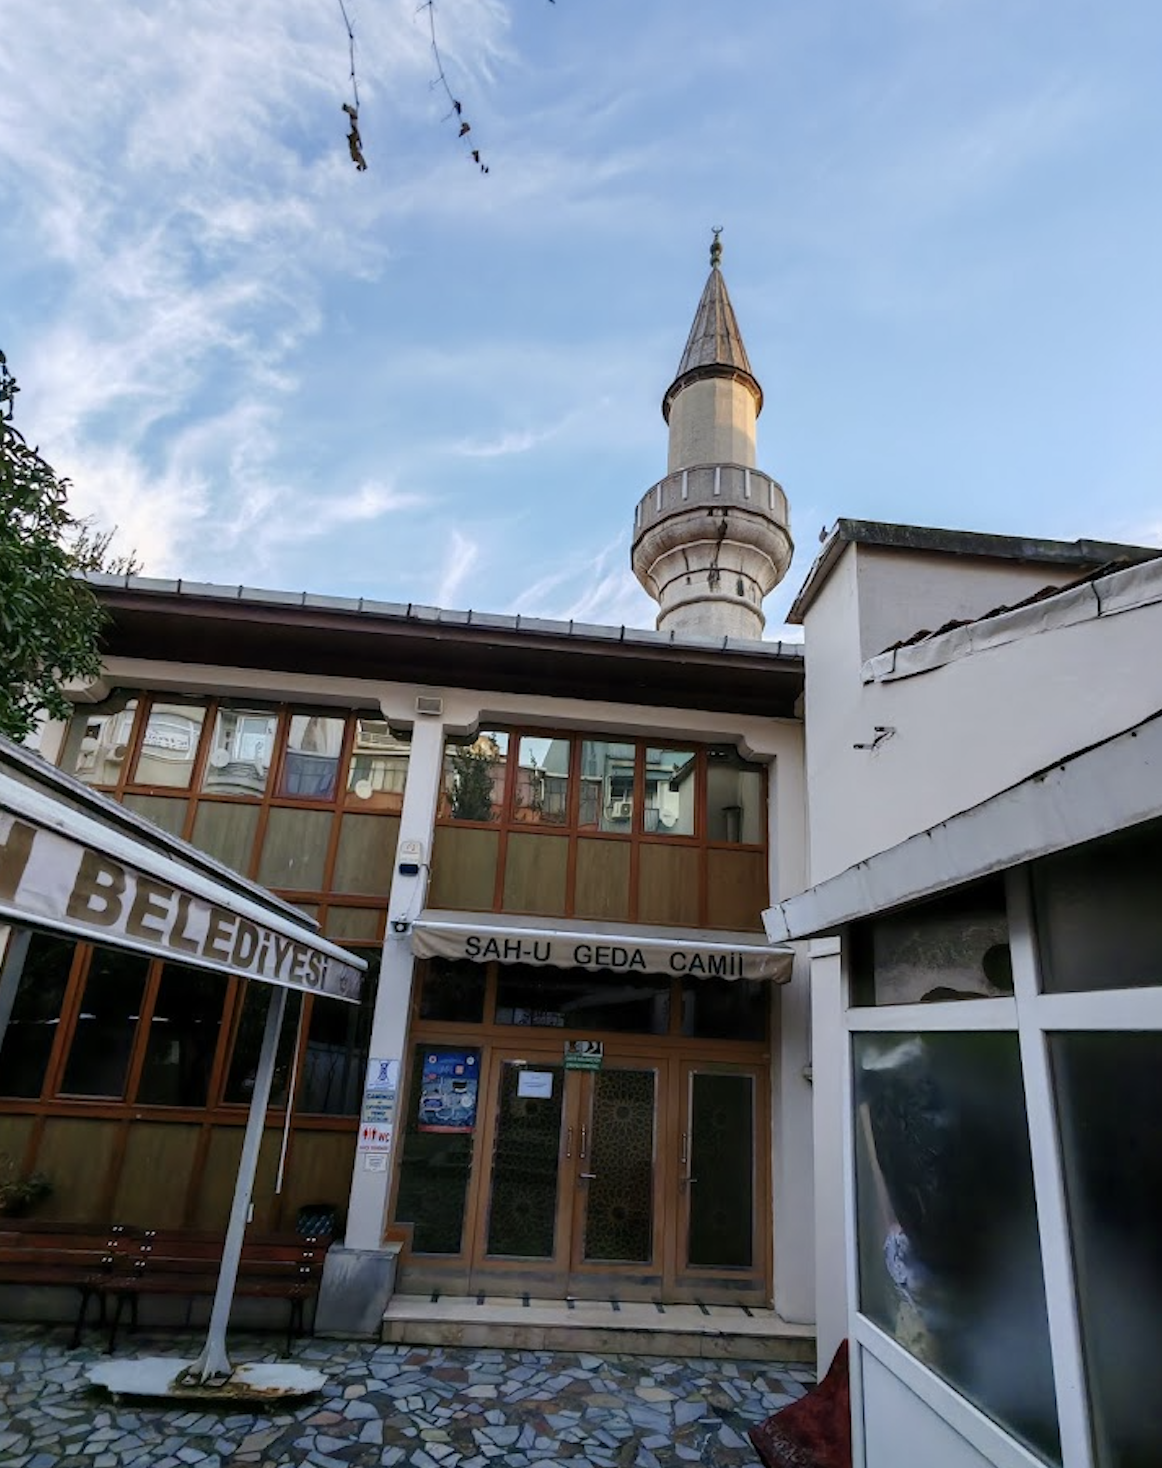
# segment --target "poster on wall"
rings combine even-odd
[[[370,1171],[386,1171],[387,1158],[392,1146],[400,1064],[398,1059],[370,1058],[361,1111],[358,1150],[364,1157],[364,1169]]]
[[[419,1132],[470,1133],[474,1130],[477,1106],[479,1055],[477,1050],[432,1049],[424,1052],[417,1123]]]

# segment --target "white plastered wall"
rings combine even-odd
[[[1075,570],[898,551],[848,544],[804,619],[807,650],[806,737],[810,886],[966,809],[1081,748],[1127,729],[1162,707],[1162,603],[1045,630],[955,659],[928,672],[890,682],[862,682],[862,664],[892,642],[956,618],[981,616],[1045,586],[1073,580]],[[812,1020],[815,1105],[816,1321],[821,1366],[847,1331],[847,1302],[842,1267],[843,1231],[842,1081],[846,1055],[837,948],[812,945]],[[892,731],[876,743],[876,728]]]

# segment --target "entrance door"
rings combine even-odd
[[[558,1049],[552,1057],[525,1052],[493,1052],[492,1093],[482,1153],[490,1165],[484,1183],[485,1204],[473,1251],[471,1289],[550,1296],[653,1298],[661,1288],[662,1212],[658,1205],[658,1110],[663,1091],[660,1060],[607,1059],[602,1071],[566,1071]]]
[[[758,1100],[764,1093],[759,1069],[734,1065],[685,1063],[680,1067],[679,1168],[675,1191],[675,1270],[670,1288],[671,1298],[762,1304],[767,1300],[766,1226],[769,1191],[767,1126]]]

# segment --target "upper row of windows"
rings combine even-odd
[[[64,768],[90,784],[106,787],[131,785],[178,790],[196,788],[203,794],[244,799],[280,798],[332,803],[341,790],[345,804],[361,808],[400,811],[406,778],[408,745],[394,737],[382,719],[249,706],[217,705],[211,721],[206,707],[195,702],[151,700],[145,717],[139,718],[138,698],[118,699],[118,707],[78,713],[71,722],[62,762]]]
[[[381,718],[294,709],[137,697],[124,693],[72,718],[61,765],[88,783],[105,788],[195,791],[200,795],[235,800],[291,800],[397,813],[401,811],[410,749]],[[765,839],[764,771],[727,746],[684,746],[493,729],[480,732],[472,742],[449,740],[445,752],[440,817],[447,821],[567,827],[610,835],[699,836],[710,841],[761,845]]]

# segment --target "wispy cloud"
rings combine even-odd
[[[440,607],[452,607],[457,605],[461,589],[480,558],[479,545],[464,535],[458,529],[452,528],[440,572],[435,602]]]

